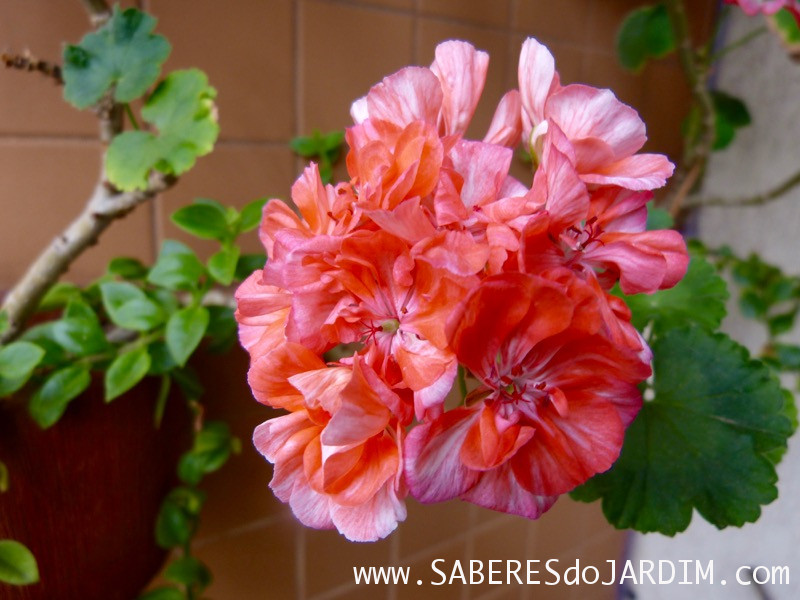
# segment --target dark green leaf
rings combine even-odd
[[[4,493],[8,491],[9,487],[9,474],[7,466],[0,460],[0,493]]]
[[[156,539],[159,546],[166,548],[185,545],[191,538],[197,525],[197,518],[205,499],[205,495],[199,490],[180,487],[172,490],[162,504],[156,523]]]
[[[251,275],[254,271],[263,269],[266,263],[266,257],[262,254],[245,254],[239,257],[236,269],[235,279],[242,281]]]
[[[172,587],[159,587],[139,596],[137,600],[185,600],[184,594],[176,588]]]
[[[81,297],[81,291],[76,285],[66,282],[58,282],[50,288],[40,303],[38,309],[40,311],[49,311],[63,308],[70,300]]]
[[[210,339],[208,350],[215,353],[223,353],[228,351],[237,340],[237,323],[234,316],[234,310],[226,306],[208,306],[210,319],[206,334]]]
[[[736,130],[750,124],[751,118],[746,106],[741,100],[718,90],[711,91],[715,112],[716,135],[712,150],[720,150],[725,148],[731,143],[735,136]]]
[[[758,319],[765,316],[769,308],[768,304],[757,290],[751,289],[746,289],[742,291],[739,300],[739,308],[743,315],[749,318]]]
[[[171,373],[174,380],[179,386],[183,394],[187,400],[197,400],[203,395],[204,389],[196,374],[188,365],[187,367],[174,369]]]
[[[160,428],[170,391],[171,387],[171,378],[167,375],[161,375],[161,382],[156,402],[156,406],[154,416],[154,422],[156,429]]]
[[[784,406],[781,414],[789,420],[792,432],[796,430],[798,426],[798,411],[793,393],[787,389],[782,389],[784,400]],[[775,465],[779,464],[788,449],[787,447],[781,446],[764,453],[767,459]]]
[[[602,497],[604,514],[618,528],[633,528],[643,532],[658,531],[670,536],[689,526],[693,509],[718,528],[755,521],[760,516],[761,506],[775,500],[777,476],[768,455],[784,448],[793,428],[785,413],[785,399],[778,382],[761,363],[749,360],[746,350],[722,334],[713,335],[696,328],[669,331],[654,344],[655,399],[645,402],[642,410],[628,430],[620,458],[610,470],[591,479],[573,494],[577,499],[588,501]]]
[[[226,423],[213,421],[206,421],[201,431],[196,434],[192,449],[181,457],[178,467],[178,474],[182,481],[191,485],[197,485],[204,475],[218,470],[228,459],[231,453],[239,450],[238,440],[232,436]]]
[[[41,362],[45,354],[44,350],[35,344],[27,341],[19,341],[0,347],[0,397],[5,397],[17,391],[27,382],[36,366]]]
[[[638,294],[623,297],[633,313],[632,322],[637,329],[643,330],[649,323],[653,323],[655,333],[659,334],[688,323],[697,323],[709,331],[717,330],[726,313],[727,287],[724,281],[716,272],[713,266],[704,259],[697,256],[692,256],[686,275],[675,287],[650,294]]]
[[[149,349],[149,353],[151,360],[149,375],[163,375],[174,369],[177,365],[172,356],[164,341],[159,340],[150,344]]]
[[[205,268],[192,250],[183,244],[173,240],[164,240],[158,259],[149,274],[147,280],[151,283],[172,290],[190,290],[197,287],[200,279],[205,272]]]
[[[312,158],[318,155],[322,149],[317,138],[310,136],[298,136],[290,140],[289,143],[290,148],[298,155],[305,158]]]
[[[32,553],[21,543],[11,540],[0,540],[0,581],[14,585],[27,585],[35,583],[39,581],[39,574],[36,560]]]
[[[617,54],[621,64],[626,68],[633,71],[639,71],[649,59],[664,57],[675,49],[675,41],[672,28],[666,8],[663,3],[639,8],[629,13],[623,22],[617,34],[616,43]]]
[[[241,219],[239,227],[239,231],[243,233],[251,230],[255,228],[261,223],[263,208],[267,202],[267,198],[262,198],[249,203],[242,208],[240,215],[241,215]]]
[[[670,229],[674,226],[674,221],[670,213],[666,210],[655,207],[654,203],[652,201],[647,203],[647,221],[646,228],[648,231],[655,230]]]
[[[181,208],[172,214],[171,219],[175,225],[187,232],[204,239],[225,240],[230,233],[228,228],[225,211],[207,203],[196,203]]]
[[[173,71],[152,93],[142,110],[142,118],[156,127],[159,132],[143,131],[127,131],[114,138],[106,155],[106,169],[109,180],[118,188],[125,191],[146,188],[150,170],[155,169],[167,174],[180,175],[191,168],[198,157],[208,154],[212,150],[219,131],[214,104],[216,92],[208,83],[206,75],[198,70]]]
[[[774,347],[775,354],[783,369],[790,370],[800,370],[800,346],[785,344],[775,344]]]
[[[202,589],[206,588],[211,582],[211,574],[207,567],[201,562],[195,558],[190,556],[185,556],[176,560],[168,565],[164,573],[164,578],[170,581],[187,586]]]
[[[9,325],[8,315],[5,310],[0,311],[0,334],[4,333],[8,329]]]
[[[110,274],[116,275],[124,279],[131,280],[139,280],[146,277],[148,270],[146,266],[139,260],[135,258],[125,257],[119,257],[111,260],[106,271]]]
[[[63,74],[65,99],[80,109],[86,108],[96,103],[108,89],[114,88],[114,99],[119,103],[129,102],[141,96],[158,78],[162,64],[169,54],[170,46],[165,37],[151,33],[155,26],[156,19],[135,9],[128,9],[123,12],[115,6],[110,20],[96,31],[85,35],[78,46],[67,46],[64,52]]]
[[[184,308],[173,314],[168,321],[166,329],[166,344],[177,364],[183,366],[202,340],[209,322],[209,314],[207,309],[202,306]]]
[[[83,365],[74,365],[58,370],[50,375],[32,397],[29,404],[29,412],[41,428],[48,428],[57,422],[63,414],[69,402],[86,390],[90,383],[91,379],[88,368]]]
[[[161,308],[146,296],[141,289],[128,282],[106,282],[100,285],[103,305],[111,320],[120,327],[138,331],[147,331],[163,323],[165,316]]]
[[[241,249],[237,246],[231,246],[222,248],[208,259],[208,270],[212,277],[219,283],[226,286],[232,283],[234,277]]]
[[[783,43],[791,49],[796,49],[797,45],[800,45],[800,25],[794,15],[788,10],[784,8],[779,11],[770,17]]]
[[[147,347],[143,346],[115,357],[105,374],[105,401],[109,402],[134,387],[148,372],[151,362]]]
[[[774,337],[790,331],[794,326],[797,313],[797,310],[793,310],[788,312],[772,316],[767,321],[770,336]]]

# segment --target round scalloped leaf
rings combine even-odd
[[[668,332],[654,344],[655,399],[646,402],[627,432],[621,455],[611,470],[595,477],[573,492],[573,497],[587,502],[602,497],[603,510],[608,520],[617,527],[673,535],[688,528],[694,508],[707,520],[719,528],[756,521],[763,506],[777,497],[777,477],[771,457],[776,451],[784,448],[793,428],[786,415],[784,397],[778,382],[761,362],[750,360],[745,349],[723,334],[710,334],[697,327]]]
[[[159,129],[158,133],[142,131],[127,131],[114,138],[107,153],[106,172],[109,179],[118,189],[125,191],[146,188],[149,174],[153,168],[168,174],[179,175],[191,168],[197,157],[207,154],[212,150],[219,131],[214,102],[216,91],[208,85],[207,77],[202,71],[195,69],[173,71],[159,85],[147,100],[142,110],[142,118]]]
[[[152,34],[157,19],[133,8],[123,11],[115,6],[110,20],[96,31],[86,35],[79,44],[66,46],[63,57],[64,98],[79,109],[88,107],[99,101],[107,90],[114,86],[114,99],[118,102],[129,102],[143,95],[159,76],[162,64],[170,53],[170,44],[163,36]]]
[[[691,258],[687,272],[683,279],[671,289],[663,290],[650,294],[639,294],[623,296],[632,312],[632,322],[637,329],[642,330],[651,322],[657,334],[691,323],[696,323],[708,331],[713,331],[718,328],[726,313],[726,302],[729,296],[726,283],[717,273],[715,269],[706,259],[696,255]]]

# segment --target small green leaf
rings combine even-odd
[[[107,268],[107,272],[112,275],[115,275],[127,280],[139,280],[146,277],[148,270],[146,266],[138,259],[129,257],[118,257],[111,260]]]
[[[156,406],[154,414],[154,422],[156,429],[160,428],[166,407],[166,405],[171,387],[171,378],[166,374],[161,376],[161,382],[156,402]]]
[[[111,364],[105,374],[105,401],[109,402],[131,389],[144,378],[150,368],[151,360],[147,347],[143,346],[117,356]]]
[[[169,54],[171,46],[163,36],[151,34],[157,19],[134,9],[128,9],[123,12],[115,5],[110,20],[96,31],[86,35],[77,46],[67,46],[64,52],[63,74],[65,99],[81,110],[96,103],[113,85],[115,101],[122,103],[131,101],[141,96],[158,78],[162,64]]]
[[[91,378],[88,367],[81,365],[73,365],[54,372],[47,378],[41,388],[36,391],[29,402],[29,412],[41,428],[48,428],[54,424],[60,419],[70,402],[88,388]]]
[[[8,316],[5,310],[1,310],[0,313],[0,334],[4,333],[8,329],[9,325],[9,321]]]
[[[210,318],[206,334],[209,338],[208,351],[215,353],[223,353],[228,351],[237,340],[237,323],[234,316],[234,310],[226,306],[208,306]]]
[[[647,205],[647,221],[646,228],[648,231],[657,230],[669,229],[673,228],[674,220],[668,211],[660,208],[657,208],[651,200]]]
[[[234,277],[241,249],[237,246],[231,246],[222,248],[208,259],[208,270],[212,277],[219,283],[226,286],[231,284]]]
[[[166,327],[166,344],[177,364],[183,366],[202,340],[209,322],[209,314],[207,309],[202,306],[184,308],[171,315]]]
[[[53,323],[52,333],[56,342],[69,353],[77,357],[81,357],[101,353],[110,347],[101,326],[99,319],[92,308],[82,300],[74,297],[68,304],[64,314],[64,318]]]
[[[40,303],[38,309],[40,311],[45,312],[62,308],[67,305],[70,300],[81,297],[81,291],[76,285],[66,282],[58,282],[50,288]]]
[[[649,59],[664,57],[675,49],[675,38],[666,7],[661,3],[654,5],[644,6],[633,11],[628,14],[619,29],[616,40],[617,55],[623,67],[633,71],[639,71]]]
[[[266,257],[262,254],[245,254],[239,257],[236,269],[235,278],[237,280],[242,281],[251,275],[254,271],[263,269],[266,263]]]
[[[151,358],[151,364],[148,375],[163,375],[174,369],[177,365],[172,356],[164,341],[159,340],[150,344],[149,349],[149,354]]]
[[[775,354],[783,369],[790,370],[800,370],[800,346],[787,344],[775,344],[774,347]]]
[[[170,563],[165,570],[164,574],[164,578],[170,581],[190,587],[198,587],[202,589],[206,588],[211,582],[211,574],[207,567],[201,562],[195,558],[190,556],[184,556]]]
[[[184,594],[176,588],[172,587],[161,587],[152,590],[138,597],[138,600],[185,600]]]
[[[771,456],[782,451],[793,428],[786,414],[785,398],[778,381],[762,363],[750,360],[745,349],[722,334],[710,334],[696,327],[690,329],[669,331],[654,344],[655,399],[646,402],[627,432],[620,458],[610,470],[594,477],[574,492],[575,499],[589,501],[602,497],[603,510],[608,520],[618,528],[632,528],[644,532],[657,531],[670,536],[689,526],[693,509],[718,528],[755,521],[760,516],[761,506],[777,498],[777,478]]]
[[[150,171],[156,169],[167,174],[180,175],[191,168],[198,157],[208,154],[212,150],[219,131],[214,103],[216,92],[208,83],[206,75],[198,69],[173,72],[158,86],[147,100],[142,110],[142,118],[158,128],[158,134],[144,130],[124,132],[113,139],[106,156],[106,169],[108,178],[115,186],[124,191],[145,189]]]
[[[27,585],[35,583],[39,581],[39,574],[36,560],[32,553],[21,543],[11,540],[0,540],[0,581],[14,585]]]
[[[243,233],[251,230],[255,228],[260,224],[262,217],[263,209],[267,201],[267,198],[261,198],[249,203],[243,207],[240,214],[241,216],[241,220],[239,226],[239,231]]]
[[[713,90],[711,93],[715,111],[716,134],[712,150],[720,150],[726,148],[733,141],[737,129],[747,126],[752,122],[748,109],[742,100],[718,90]]]
[[[180,208],[170,216],[174,224],[185,231],[198,237],[207,239],[223,240],[230,236],[225,211],[209,203],[197,203]]]
[[[717,329],[726,313],[726,302],[729,296],[726,284],[709,262],[699,256],[692,256],[687,272],[683,279],[671,289],[663,290],[650,294],[625,295],[624,299],[633,313],[632,322],[637,329],[642,330],[652,321],[654,328],[654,333],[659,334],[689,323],[696,323],[711,332]]]
[[[190,485],[197,485],[205,474],[211,473],[223,466],[237,446],[238,440],[232,436],[226,423],[214,421],[206,421],[201,431],[196,434],[192,449],[181,457],[178,467],[178,474],[181,480]]]
[[[199,490],[180,487],[172,490],[162,503],[156,523],[156,540],[159,546],[166,548],[177,546],[184,546],[191,538],[197,525],[198,515],[205,500],[205,495]]]
[[[770,17],[783,43],[791,49],[795,49],[800,43],[800,24],[793,14],[788,10],[784,8],[779,11]]]
[[[196,374],[189,366],[182,368],[175,368],[171,373],[174,380],[178,385],[185,398],[190,401],[199,399],[203,395],[205,391]]]
[[[164,240],[158,259],[149,274],[147,280],[152,284],[164,287],[170,290],[191,290],[197,288],[200,278],[205,274],[205,268],[192,250],[183,244],[173,240]]]
[[[299,136],[289,140],[289,145],[293,152],[304,158],[312,158],[318,155],[321,150],[318,138],[311,136]]]
[[[5,397],[17,391],[27,382],[36,366],[41,362],[45,354],[44,350],[35,344],[27,341],[17,341],[6,346],[0,347],[0,397]]]
[[[111,320],[120,327],[138,331],[147,331],[163,323],[165,316],[161,308],[146,296],[141,289],[128,282],[105,282],[100,285],[103,305]]]
[[[784,313],[772,316],[767,321],[770,336],[775,337],[792,330],[793,329],[797,314],[797,309]]]

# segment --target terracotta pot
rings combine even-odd
[[[129,600],[136,597],[162,565],[166,553],[155,545],[154,525],[162,499],[176,482],[175,468],[178,457],[191,444],[190,420],[182,397],[170,397],[160,429],[155,429],[153,417],[158,388],[157,380],[145,380],[133,390],[108,404],[103,402],[101,382],[97,379],[83,395],[73,401],[59,423],[44,432],[28,417],[26,406],[0,406],[0,456],[10,471],[10,490],[0,496],[0,538],[13,538],[27,545],[38,559],[41,581],[37,585],[17,587],[0,584],[0,600]]]

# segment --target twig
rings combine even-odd
[[[762,26],[751,31],[735,41],[729,44],[711,56],[710,62],[715,62],[730,52],[739,48],[745,45],[754,39],[769,31],[768,26]]]
[[[113,221],[126,215],[140,204],[152,198],[158,193],[167,189],[176,182],[174,178],[155,172],[151,178],[147,190],[123,193],[112,189],[104,182],[98,183],[92,196],[88,201],[83,211],[61,234],[56,237],[27,270],[23,277],[6,296],[0,310],[6,311],[9,327],[0,337],[0,343],[6,343],[19,335],[26,320],[36,309],[41,299],[53,284],[68,269],[70,265],[85,249],[97,243],[99,236]]]
[[[677,214],[684,200],[701,175],[712,149],[715,135],[715,111],[712,98],[707,86],[707,78],[708,66],[693,48],[689,32],[685,8],[682,0],[667,0],[666,4],[670,20],[677,42],[677,47],[681,65],[688,82],[695,104],[700,111],[700,134],[686,150],[682,167],[673,179],[672,186],[675,191],[670,196],[667,204],[672,214]]]
[[[735,199],[728,199],[719,197],[705,198],[700,197],[688,199],[685,205],[686,208],[704,207],[711,206],[727,206],[734,207],[763,205],[780,198],[792,189],[800,185],[800,170],[777,186],[766,192],[750,197]]]
[[[62,71],[60,66],[34,57],[27,50],[21,54],[13,53],[5,53],[0,54],[0,59],[7,68],[17,69],[29,72],[38,72],[54,80],[57,85],[63,85]]]

